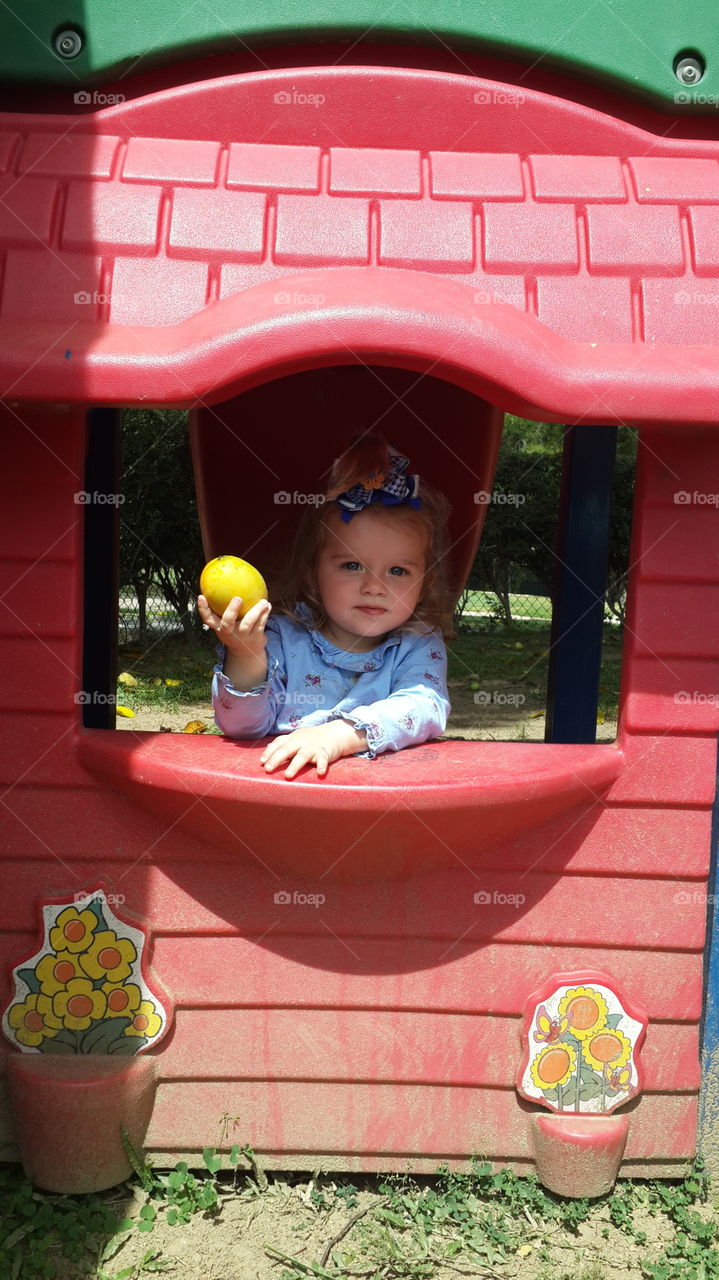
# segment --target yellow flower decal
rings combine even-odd
[[[559,1003],[558,1014],[560,1018],[567,1017],[569,1032],[579,1040],[584,1040],[605,1026],[608,1010],[607,1003],[601,993],[590,987],[582,987],[569,989]]]
[[[550,1044],[541,1049],[530,1065],[531,1076],[536,1086],[542,1090],[550,1090],[567,1083],[571,1077],[575,1068],[577,1055],[575,1047],[567,1043],[562,1042],[555,1044]]]
[[[49,937],[50,945],[56,953],[67,949],[74,954],[83,951],[90,945],[95,930],[98,924],[98,919],[94,912],[88,909],[80,912],[74,907],[68,907],[58,915],[55,926],[51,929]]]
[[[107,999],[107,1016],[111,1017],[132,1016],[139,1010],[141,1003],[141,990],[136,984],[130,983],[126,984],[106,982],[102,987]]]
[[[61,951],[56,955],[46,954],[41,958],[36,967],[35,972],[40,984],[42,993],[48,996],[52,996],[58,991],[64,988],[72,978],[83,976],[79,965],[77,956],[68,950]]]
[[[584,1059],[593,1069],[604,1072],[605,1067],[614,1070],[623,1067],[629,1060],[632,1050],[632,1042],[624,1033],[615,1028],[605,1027],[583,1041],[581,1048]]]
[[[62,1020],[63,1027],[81,1032],[89,1027],[93,1019],[104,1018],[107,1000],[104,992],[93,988],[92,982],[86,978],[75,978],[70,980],[66,987],[55,994],[52,1001],[53,1013]]]
[[[18,1043],[28,1047],[38,1047],[44,1038],[56,1035],[62,1024],[59,1019],[53,1016],[48,998],[31,992],[24,1001],[11,1006],[8,1012],[8,1021]]]
[[[83,971],[87,976],[93,979],[107,978],[111,983],[121,983],[130,975],[133,964],[137,957],[137,951],[132,941],[127,938],[118,938],[114,931],[104,930],[96,934],[88,951],[80,957],[80,964]]]
[[[155,1010],[155,1004],[151,1001],[143,1000],[130,1025],[125,1030],[125,1035],[132,1036],[145,1036],[149,1039],[157,1035],[162,1025],[162,1020]]]

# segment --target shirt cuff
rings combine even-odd
[[[353,753],[373,760],[376,755],[386,749],[386,745],[383,741],[380,725],[375,721],[365,718],[361,715],[350,711],[333,711],[328,719],[340,718],[349,722],[359,731],[364,730],[367,737],[368,751]]]
[[[279,661],[276,657],[268,661],[268,669],[266,679],[251,689],[246,691],[237,690],[222,669],[219,663],[212,668],[218,679],[218,685],[228,693],[236,697],[256,696],[266,692],[279,668]]]

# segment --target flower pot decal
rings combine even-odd
[[[564,1195],[597,1196],[609,1190],[617,1174],[628,1132],[628,1117],[612,1117],[612,1113],[641,1091],[643,1081],[639,1056],[647,1024],[646,1016],[630,1008],[618,994],[612,979],[603,973],[556,974],[527,1001],[522,1031],[523,1055],[517,1078],[517,1089],[521,1096],[554,1112],[554,1117],[532,1116],[532,1135],[540,1180],[552,1190]]]
[[[168,1014],[156,994],[151,991],[144,977],[142,959],[146,938],[143,931],[116,917],[102,888],[79,899],[43,905],[44,935],[43,945],[31,958],[13,968],[15,994],[3,1017],[3,1033],[20,1051],[56,1054],[134,1054],[157,1043],[168,1027]]]
[[[121,1131],[126,1130],[133,1146],[141,1148],[150,1119],[156,1086],[153,1057],[138,1058],[142,1051],[155,1046],[168,1029],[170,1018],[166,1005],[149,986],[142,963],[147,935],[115,914],[102,887],[83,895],[43,905],[43,944],[30,958],[13,967],[14,995],[3,1016],[3,1032],[17,1052],[8,1061],[8,1091],[25,1173],[40,1187],[64,1193],[94,1192],[116,1184],[131,1173]]]

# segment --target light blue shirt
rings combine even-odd
[[[342,718],[351,722],[359,730],[366,730],[369,751],[354,753],[372,759],[383,751],[395,751],[443,735],[450,709],[447,687],[447,652],[439,630],[421,634],[394,630],[375,648],[356,654],[338,648],[318,632],[282,614],[271,614],[266,625],[268,670],[266,680],[248,692],[237,691],[222,670],[226,655],[225,645],[217,645],[218,663],[214,668],[212,694],[216,723],[225,735],[234,738],[260,738]],[[296,607],[300,615],[309,616],[305,605]]]

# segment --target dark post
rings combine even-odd
[[[83,638],[83,689],[89,697],[83,707],[83,726],[91,728],[115,728],[115,707],[118,616],[119,542],[119,504],[117,500],[120,493],[122,410],[96,407],[88,412],[85,490],[89,498],[84,511],[84,615]]]
[[[553,597],[545,741],[569,743],[593,743],[596,739],[596,724],[607,570],[612,484],[617,438],[617,426],[593,425],[571,425],[565,428],[557,549],[558,560]]]

